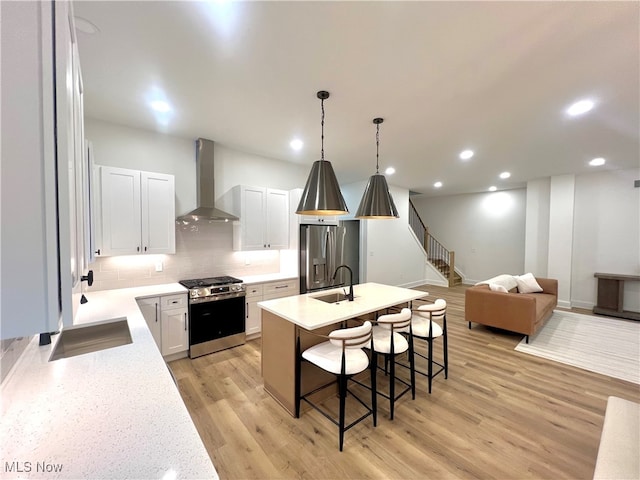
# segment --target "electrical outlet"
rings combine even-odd
[[[162,260],[157,260],[155,264],[155,271],[158,272],[162,272],[163,270],[163,264]]]

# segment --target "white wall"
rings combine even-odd
[[[547,277],[549,242],[550,185],[550,178],[544,178],[531,181],[527,183],[526,196],[526,216],[525,239],[525,262],[524,270],[538,276],[545,278]]]
[[[424,284],[426,280],[426,273],[424,253],[412,233],[408,223],[408,199],[409,193],[407,189],[390,185],[389,188],[401,218],[385,220],[361,220],[361,230],[366,232],[361,254],[362,276],[361,282],[375,282],[408,287]],[[366,185],[366,181],[341,186],[341,190],[349,209],[351,217],[355,214]]]
[[[475,283],[502,273],[521,274],[524,270],[525,220],[525,209],[526,193],[523,188],[498,192],[423,198],[413,195],[412,200],[420,216],[432,235],[448,249],[455,252],[455,265],[465,276],[465,283]]]
[[[609,171],[577,176],[575,184],[575,204],[572,273],[572,305],[591,309],[596,301],[597,289],[597,279],[593,276],[595,272],[606,273],[640,275],[640,188],[634,188],[634,180],[640,179],[640,169],[625,169],[627,170]],[[640,311],[640,282],[625,282],[624,309],[634,311]]]
[[[549,204],[549,242],[547,270],[547,276],[558,280],[558,305],[567,308],[571,307],[571,276],[573,245],[573,223],[575,195],[575,175],[562,175],[551,178]]]
[[[198,225],[176,225],[176,255],[148,255],[99,258],[90,266],[94,270],[95,282],[91,290],[111,289],[174,282],[182,279],[221,275],[243,276],[276,273],[287,270],[288,264],[295,256],[288,251],[236,252],[232,251],[232,225],[219,223]],[[185,214],[196,207],[195,139],[186,139],[86,118],[86,136],[93,144],[96,164],[171,174],[175,176],[176,192],[176,215]],[[215,143],[216,195],[218,199],[236,184],[244,184],[289,190],[304,185],[308,171],[307,167],[235,151]],[[155,272],[155,263],[160,260],[163,264],[163,272]]]

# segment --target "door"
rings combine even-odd
[[[187,308],[181,308],[161,311],[161,325],[162,347],[161,351],[163,356],[169,355],[186,351],[189,347],[189,338],[187,312]]]
[[[157,345],[160,351],[162,347],[161,329],[160,308],[160,301],[159,297],[153,297],[151,298],[145,298],[137,300],[138,305]]]
[[[142,253],[157,254],[175,254],[175,181],[173,175],[145,172],[141,172],[141,209],[142,231]]]
[[[287,249],[289,246],[289,199],[287,191],[267,189],[266,200],[266,222],[267,248],[276,249]]]
[[[101,168],[102,220],[102,232],[103,236],[102,255],[124,255],[141,253],[141,216],[140,193],[140,171],[104,166]]]
[[[242,187],[242,206],[241,210],[242,250],[253,250],[266,248],[265,225],[266,189],[259,187]]]

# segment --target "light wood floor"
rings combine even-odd
[[[425,285],[430,301],[440,297],[448,301],[449,377],[437,376],[431,396],[427,394],[425,378],[419,377],[416,401],[405,395],[396,405],[395,420],[388,420],[388,404],[380,398],[378,426],[374,429],[369,418],[346,433],[344,452],[338,452],[336,427],[315,411],[305,412],[300,419],[294,419],[263,391],[260,373],[260,340],[249,341],[246,345],[192,360],[184,359],[171,363],[181,394],[221,479],[317,478],[330,479],[357,478],[403,479],[448,478],[517,479],[592,478],[607,399],[612,394],[640,403],[640,389],[637,385],[514,351],[522,336],[474,325],[470,331],[464,319],[464,285],[450,289]],[[442,354],[439,341],[436,354]]]

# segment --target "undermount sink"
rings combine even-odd
[[[333,293],[320,296],[317,296],[311,297],[327,303],[335,303],[347,300],[347,296],[345,294],[338,292],[334,293]]]
[[[131,335],[126,318],[119,318],[98,323],[82,326],[66,328],[61,331],[59,339],[49,359],[51,361],[103,350],[132,343]]]

